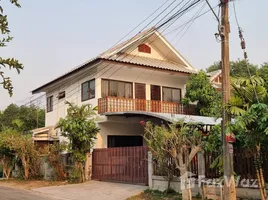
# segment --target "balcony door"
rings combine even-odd
[[[161,112],[161,87],[156,85],[151,85],[151,111],[154,112]]]
[[[146,111],[146,85],[141,83],[135,83],[135,99],[136,111]]]

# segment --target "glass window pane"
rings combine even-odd
[[[90,89],[90,93],[89,97],[91,98],[95,98],[95,80],[91,80],[90,83],[90,87],[89,85]]]
[[[53,96],[51,96],[47,98],[47,112],[49,112],[53,111]]]
[[[125,86],[125,97],[128,98],[132,98],[132,84],[130,83],[126,83]]]
[[[115,81],[109,81],[109,87],[110,85],[109,90],[109,96],[115,96],[116,98],[117,94],[117,82]]]
[[[86,82],[82,84],[82,95],[81,93],[82,97],[82,101],[88,100],[89,98],[89,84],[90,83]]]
[[[179,103],[181,99],[181,93],[179,89],[173,89],[172,92],[172,101],[175,102]]]
[[[118,82],[118,97],[123,97],[124,99],[125,95],[125,83],[123,82]]]
[[[163,101],[172,102],[172,89],[170,88],[163,88]]]
[[[102,80],[102,97],[106,97],[109,96],[109,87],[108,86],[109,82],[106,80]]]

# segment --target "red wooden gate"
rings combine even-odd
[[[148,185],[148,147],[120,147],[118,148],[112,148],[94,149],[92,156],[92,179],[97,180],[110,181],[127,182],[125,183],[143,184]]]

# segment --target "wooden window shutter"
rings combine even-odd
[[[146,85],[144,84],[139,83],[135,83],[135,98],[138,99],[146,99]]]

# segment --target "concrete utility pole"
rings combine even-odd
[[[221,24],[219,28],[221,39],[221,45],[222,59],[221,63],[222,67],[222,90],[223,98],[222,96],[223,101],[222,102],[223,106],[222,117],[223,117],[222,124],[222,128],[223,150],[223,154],[224,176],[224,190],[223,194],[224,196],[224,200],[236,200],[236,194],[234,177],[233,172],[233,144],[226,142],[226,131],[227,127],[231,120],[230,115],[226,111],[225,106],[228,102],[230,98],[230,75],[229,40],[230,27],[229,18],[229,0],[221,0]]]

